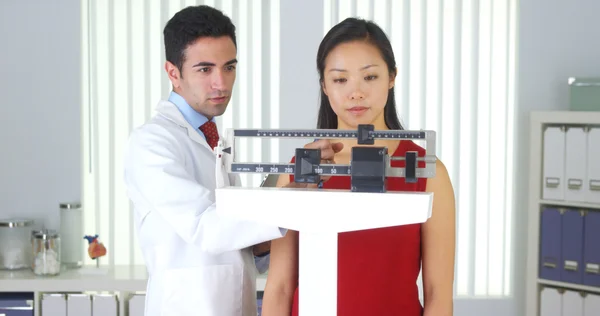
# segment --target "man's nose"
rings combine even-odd
[[[212,88],[218,90],[224,90],[225,88],[225,76],[223,72],[221,71],[215,71],[212,77]]]

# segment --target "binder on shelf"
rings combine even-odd
[[[90,316],[92,316],[92,304],[90,296],[82,293],[83,294],[67,294],[67,315]]]
[[[587,169],[588,181],[585,182],[585,190],[587,194],[586,198],[586,202],[600,204],[600,163],[598,163],[600,160],[600,128],[596,127],[589,130],[587,140],[587,161],[588,159]]]
[[[600,295],[592,294],[588,294],[583,298],[584,304],[583,302],[584,306],[583,308],[584,312],[584,316],[593,316],[600,315]]]
[[[0,316],[34,316],[34,300],[33,293],[0,293]]]
[[[540,311],[539,316],[562,316],[561,311],[562,313],[562,294],[558,290],[554,288],[549,288],[547,287],[542,289],[540,296]]]
[[[145,295],[141,294],[136,294],[132,295],[128,302],[128,310],[129,312],[128,316],[144,316],[145,300]]]
[[[112,294],[95,294],[91,297],[93,298],[92,303],[92,316],[118,316],[118,303],[116,295]]]
[[[565,194],[565,147],[566,139],[565,132],[563,127],[547,126],[544,132],[543,141],[543,180],[542,184],[543,190],[542,194],[544,199],[551,200],[564,200]]]
[[[561,236],[562,228],[562,219],[561,210],[547,207],[542,209],[541,213],[540,244],[540,269],[539,277],[543,279],[558,281],[561,281],[562,247],[562,240]]]
[[[64,294],[50,293],[45,293],[42,295],[41,306],[41,316],[67,316],[67,303],[66,298]]]
[[[562,256],[561,277],[561,281],[570,283],[579,284],[583,284],[583,268],[582,264],[583,260],[583,245],[584,211],[575,209],[567,209],[562,216]]]
[[[587,198],[587,193],[584,185],[587,181],[587,133],[587,128],[581,127],[568,127],[566,131],[565,154],[565,177],[566,181],[565,194],[565,201],[585,202]]]
[[[579,292],[571,291],[565,291],[562,296],[562,316],[583,316],[583,311],[584,303],[583,296]]]
[[[590,286],[600,287],[600,210],[598,211],[588,211],[584,221],[584,254],[583,267],[584,271],[583,280],[583,284]]]

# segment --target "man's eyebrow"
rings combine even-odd
[[[215,66],[215,64],[210,62],[200,62],[192,66],[195,67],[200,67]]]
[[[200,62],[196,64],[191,67],[208,67],[215,66],[217,65],[211,62]],[[225,63],[225,65],[229,65],[234,64],[238,62],[237,59],[233,59]]]

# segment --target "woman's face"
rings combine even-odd
[[[322,85],[324,92],[328,97],[333,110],[338,115],[338,129],[354,129],[360,124],[374,124],[376,129],[385,128],[384,111],[388,96],[389,89],[394,86],[394,78],[390,78],[388,67],[376,46],[364,41],[355,41],[337,45],[326,58],[325,62],[324,77]]]

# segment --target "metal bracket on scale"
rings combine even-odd
[[[407,183],[414,183],[419,178],[430,178],[435,176],[435,165],[436,161],[435,148],[435,139],[436,133],[432,131],[386,130],[374,130],[374,125],[359,125],[357,130],[316,129],[298,130],[272,129],[229,129],[225,140],[218,149],[219,154],[223,154],[227,172],[235,173],[289,174],[294,176],[294,181],[298,183],[319,183],[323,175],[337,176],[351,176],[351,190],[355,192],[386,192],[385,177],[403,177]],[[235,161],[235,139],[240,137],[251,138],[282,138],[341,139],[356,138],[359,145],[374,145],[375,139],[422,140],[426,142],[425,155],[421,158],[416,151],[407,151],[404,157],[390,157],[386,147],[374,146],[357,146],[352,148],[350,164],[322,164],[320,149],[313,149],[297,148],[295,154],[295,163],[262,163],[240,162]],[[404,160],[405,167],[391,167],[392,160]],[[419,162],[424,162],[425,166],[419,168]]]

